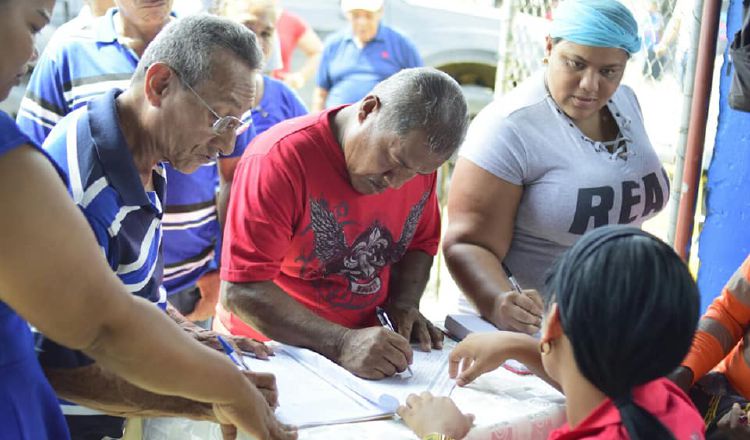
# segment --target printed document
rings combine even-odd
[[[442,350],[423,352],[415,348],[411,376],[407,373],[380,380],[368,380],[357,377],[321,355],[307,349],[279,344],[273,346],[276,354],[268,360],[261,360],[245,355],[245,362],[252,371],[272,373],[276,375],[280,407],[275,412],[281,421],[303,428],[327,424],[345,423],[389,417],[395,413],[398,406],[412,393],[418,394],[426,390],[436,395],[447,395],[455,383],[448,376],[448,357],[456,342],[446,339]]]

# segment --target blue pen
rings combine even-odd
[[[378,306],[376,309],[376,315],[382,326],[385,327],[394,332],[396,332],[395,328],[392,323],[390,319],[384,309]],[[410,367],[407,364],[407,369],[410,375],[413,376],[413,373]]]
[[[217,335],[217,339],[222,346],[223,350],[227,355],[240,369],[245,371],[249,370],[242,357],[240,357],[230,344],[220,335]]]

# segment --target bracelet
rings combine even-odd
[[[428,434],[421,439],[423,440],[453,440],[452,438],[444,434],[443,434],[435,432],[433,433]]]

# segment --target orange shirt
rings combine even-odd
[[[714,300],[701,320],[690,351],[682,365],[691,369],[696,381],[713,369],[725,374],[731,385],[747,399],[750,399],[750,367],[743,354],[745,345],[745,333],[750,327],[750,256],[748,256],[723,289],[721,295]]]

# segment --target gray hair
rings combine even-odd
[[[380,99],[382,107],[381,116],[378,120],[379,128],[393,130],[402,137],[415,130],[422,130],[427,136],[428,149],[433,153],[449,155],[456,151],[464,139],[468,126],[468,113],[467,104],[459,84],[447,74],[433,68],[412,68],[402,70],[375,86],[371,93]]]
[[[211,77],[213,68],[215,67],[214,58],[218,52],[227,51],[250,69],[255,70],[262,67],[263,56],[254,33],[243,26],[227,19],[205,14],[199,14],[175,20],[166,26],[147,47],[139,63],[133,81],[142,79],[149,66],[157,62],[165,63],[178,72],[184,82],[193,87]]]

